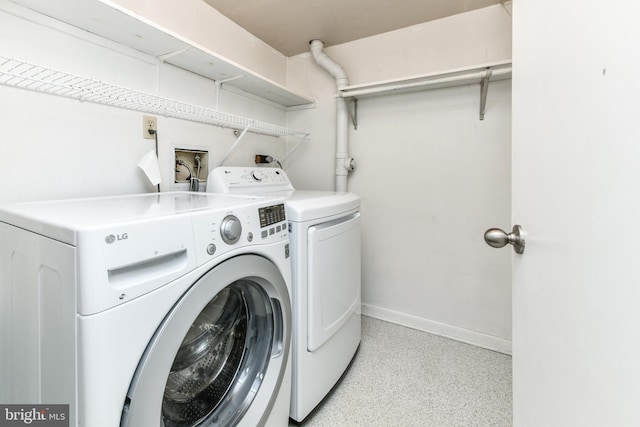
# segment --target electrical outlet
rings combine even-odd
[[[143,137],[146,139],[155,139],[155,132],[157,132],[157,118],[153,116],[149,116],[143,115]],[[150,133],[151,130],[154,133]]]

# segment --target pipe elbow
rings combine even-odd
[[[348,86],[348,77],[346,72],[343,67],[335,62],[323,51],[324,43],[320,40],[315,39],[315,40],[310,41],[310,51],[315,62],[329,73],[336,81],[337,86],[340,87]]]
[[[310,51],[315,61],[317,62],[321,59],[318,59],[323,55],[327,56],[325,55],[323,51],[324,47],[324,43],[320,40],[316,39],[309,41],[310,45]]]

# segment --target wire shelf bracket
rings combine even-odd
[[[240,132],[235,141],[232,145],[227,152],[225,156],[221,161],[218,166],[222,166],[230,156],[237,147],[249,129],[250,125],[246,125],[248,126]],[[235,132],[236,134],[240,131],[236,130]]]

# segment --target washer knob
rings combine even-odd
[[[224,242],[228,244],[234,244],[240,239],[242,232],[242,226],[240,220],[236,216],[232,215],[227,215],[222,221],[220,230],[221,236]]]

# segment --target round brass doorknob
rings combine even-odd
[[[523,254],[525,247],[525,241],[523,229],[520,225],[514,225],[511,233],[507,233],[501,229],[495,228],[488,229],[484,234],[484,241],[490,246],[496,248],[501,248],[509,244],[513,245],[515,253]]]

